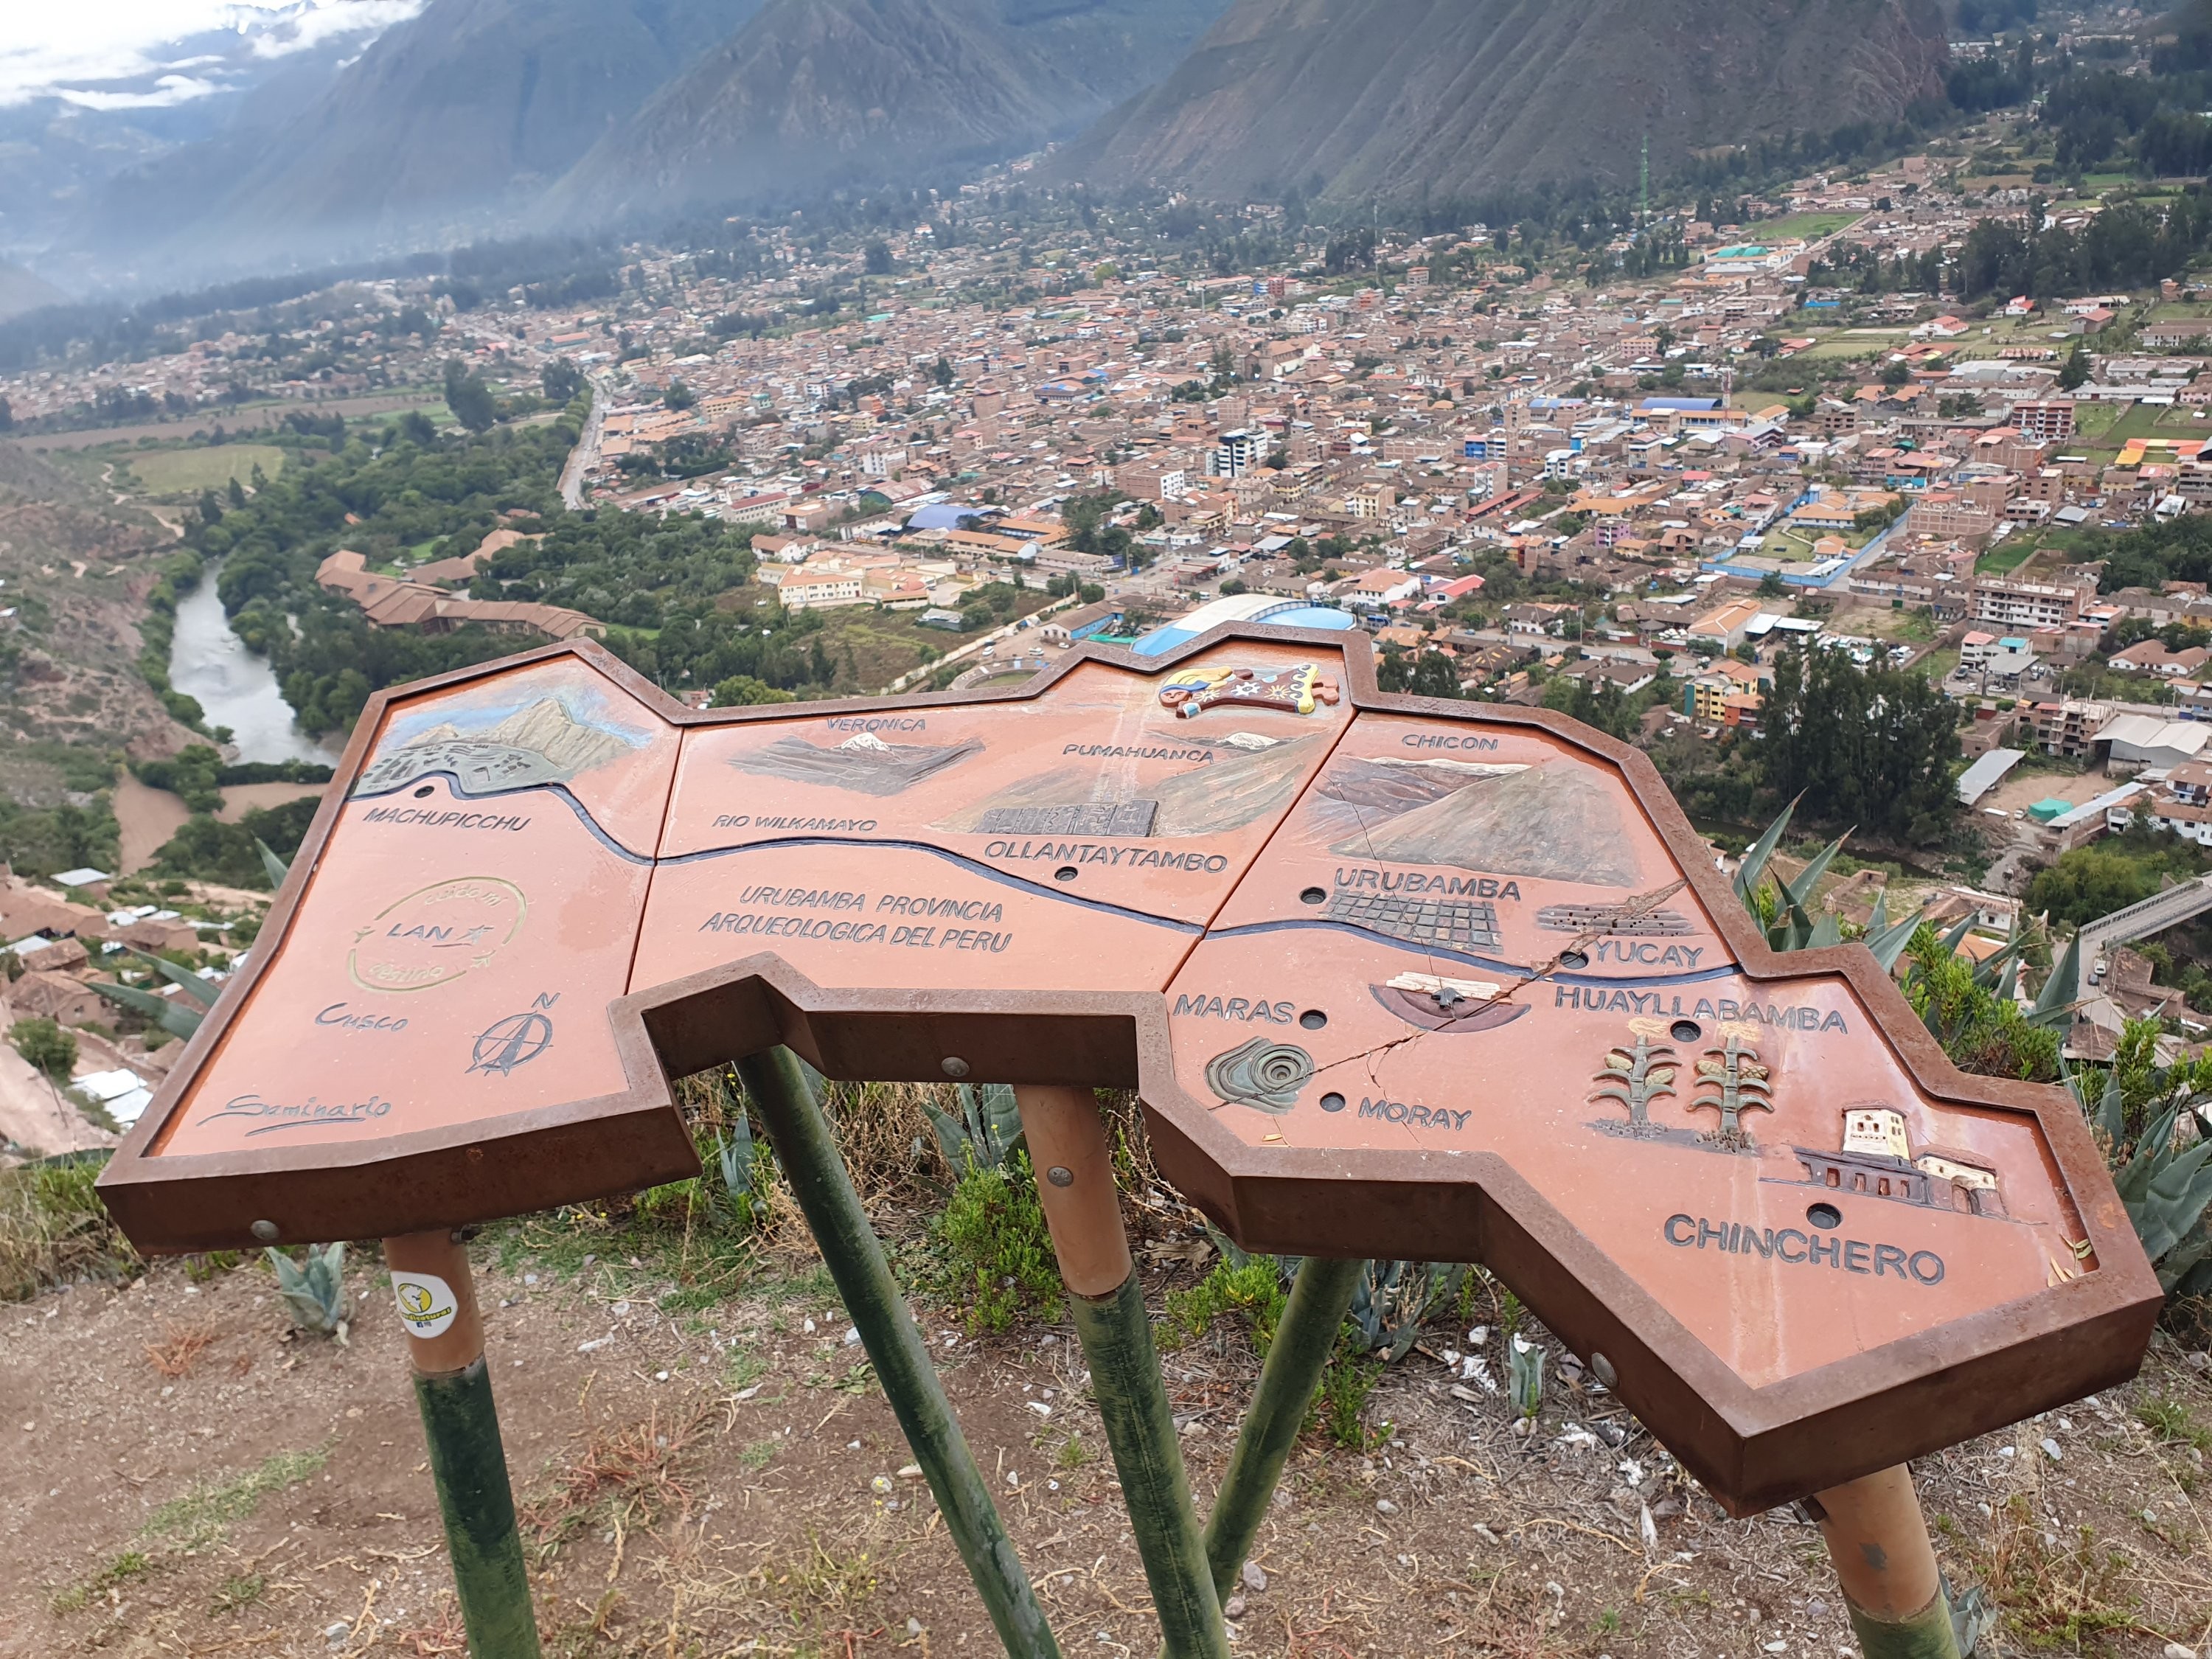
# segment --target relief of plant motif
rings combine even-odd
[[[1744,1041],[1739,1031],[1725,1028],[1724,1047],[1708,1050],[1696,1066],[1699,1092],[1691,1102],[1692,1111],[1711,1107],[1720,1116],[1715,1140],[1731,1149],[1747,1149],[1753,1144],[1741,1121],[1742,1113],[1754,1109],[1772,1113],[1769,1068],[1759,1063],[1759,1052]]]
[[[1602,1069],[1593,1079],[1596,1085],[1589,1097],[1593,1101],[1604,1098],[1618,1101],[1628,1109],[1630,1133],[1639,1133],[1650,1129],[1649,1106],[1658,1097],[1674,1094],[1674,1080],[1680,1063],[1673,1048],[1655,1040],[1667,1033],[1664,1021],[1640,1016],[1629,1021],[1634,1045],[1619,1045],[1607,1053]]]

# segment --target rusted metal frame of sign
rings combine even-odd
[[[1160,993],[950,993],[822,988],[768,953],[635,992],[609,1008],[627,1087],[605,1097],[362,1146],[154,1159],[145,1156],[276,952],[265,945],[223,1000],[103,1179],[102,1193],[142,1247],[158,1251],[235,1247],[249,1218],[271,1217],[287,1241],[428,1230],[617,1192],[692,1172],[696,1162],[670,1105],[669,1079],[786,1043],[834,1078],[935,1081],[958,1054],[975,1078],[1139,1090],[1160,1170],[1248,1249],[1310,1255],[1340,1251],[1353,1234],[1362,1254],[1484,1261],[1595,1369],[1724,1505],[1739,1515],[1856,1482],[1902,1462],[2131,1376],[2159,1305],[2158,1290],[2079,1115],[2057,1091],[1957,1073],[1869,955],[1852,946],[1776,957],[1708,861],[1710,854],[1642,754],[1549,713],[1379,694],[1364,641],[1249,625],[1214,630],[1161,659],[1091,647],[1015,691],[810,705],[809,715],[1028,702],[1091,661],[1156,677],[1232,639],[1276,641],[1343,659],[1345,692],[1354,711],[1526,728],[1587,753],[1617,773],[1749,981],[1842,981],[1877,1019],[1875,1035],[1917,1089],[1936,1103],[2032,1115],[2061,1188],[2075,1196],[2094,1269],[2020,1301],[1997,1305],[1760,1387],[1747,1383],[1497,1153],[1468,1153],[1446,1161],[1383,1149],[1255,1148],[1230,1132],[1178,1082]],[[339,773],[349,787],[390,702],[531,663],[574,655],[676,729],[791,719],[789,708],[696,714],[675,706],[597,647],[568,645],[379,695],[365,714]],[[343,797],[334,791],[319,813],[263,935],[282,940],[334,826]]]

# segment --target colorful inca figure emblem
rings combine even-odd
[[[1179,718],[1191,718],[1208,708],[1220,706],[1276,708],[1310,715],[1319,705],[1335,705],[1341,696],[1337,683],[1310,663],[1278,670],[1239,666],[1201,669],[1172,676],[1158,694],[1161,704],[1176,711]]]

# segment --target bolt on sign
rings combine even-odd
[[[1247,1249],[1487,1263],[1725,1504],[1747,1513],[1868,1474],[2117,1382],[2137,1367],[2160,1293],[2080,1114],[2062,1091],[1958,1073],[1863,948],[1771,954],[1650,764],[1633,750],[1551,714],[1378,694],[1364,640],[1249,627],[1211,634],[1164,662],[1093,647],[1016,692],[688,712],[590,644],[549,649],[388,692],[373,702],[252,956],[100,1183],[125,1230],[149,1252],[238,1248],[262,1227],[285,1242],[415,1233],[580,1201],[696,1172],[668,1079],[787,1043],[831,1077],[1130,1087],[1141,1092],[1160,1169]]]

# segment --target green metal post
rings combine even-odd
[[[1960,1647],[1953,1611],[1946,1598],[1940,1596],[1917,1614],[1896,1623],[1880,1620],[1846,1601],[1847,1610],[1864,1659],[1960,1659]]]
[[[1250,1548],[1342,1327],[1366,1261],[1308,1256],[1298,1271],[1206,1530],[1205,1547],[1217,1595],[1229,1595]]]
[[[416,1375],[415,1382],[468,1644],[472,1659],[538,1659],[539,1643],[487,1365],[481,1356],[466,1370],[445,1376]]]
[[[1116,1291],[1105,1297],[1070,1297],[1075,1326],[1091,1370],[1092,1385],[1160,1623],[1168,1659],[1227,1659],[1229,1652],[1218,1597],[1210,1574],[1138,1278],[1133,1272]]]
[[[386,1238],[384,1248],[407,1343],[462,1618],[471,1659],[539,1659],[538,1636],[487,1363],[483,1331],[465,1244],[459,1232],[442,1230]]]
[[[949,1405],[914,1320],[851,1183],[829,1126],[789,1048],[780,1047],[738,1062],[738,1075],[763,1117],[769,1139],[902,1427],[1007,1652],[1014,1659],[1060,1659],[1060,1651]]]
[[[1091,1370],[1091,1382],[1170,1659],[1226,1659],[1226,1632],[1211,1577],[1121,1212],[1111,1156],[1093,1091],[1061,1085],[1016,1085],[1015,1092],[1060,1273],[1070,1293],[1075,1326]]]

